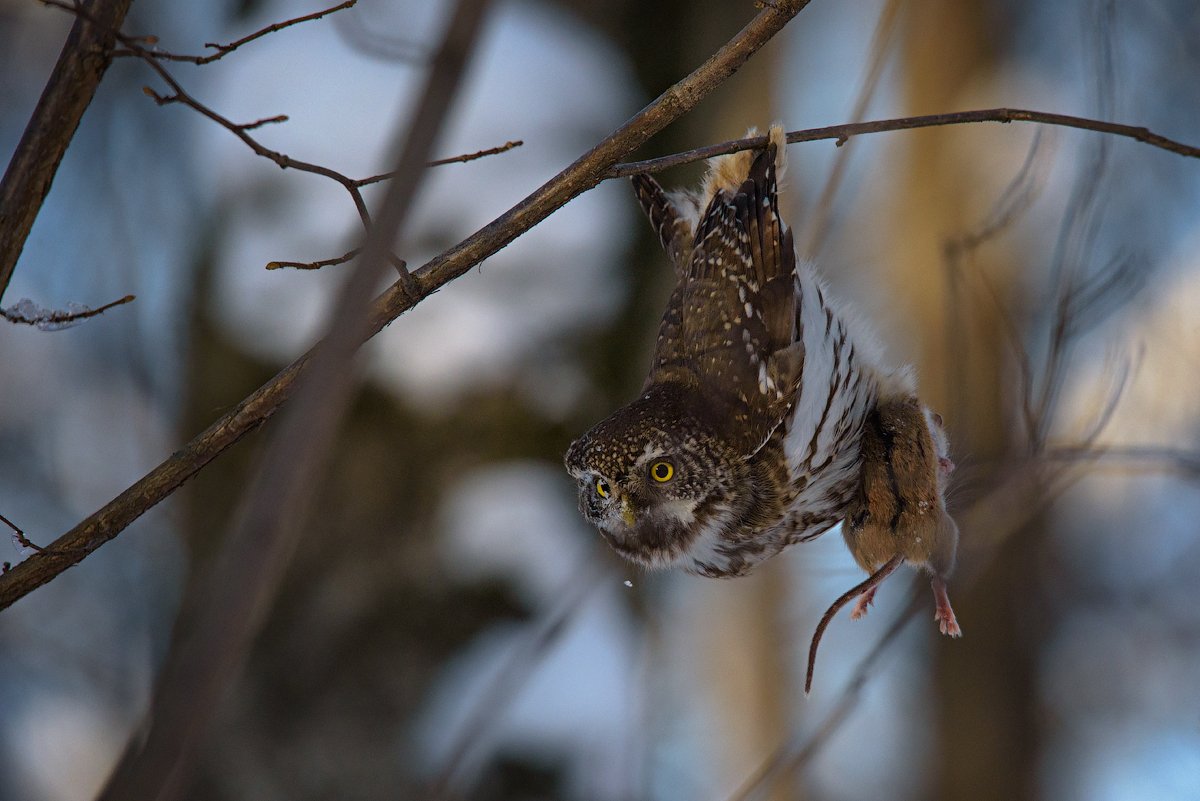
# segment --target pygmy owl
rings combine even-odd
[[[842,520],[861,487],[862,429],[880,397],[913,395],[910,371],[883,369],[873,341],[835,303],[808,264],[797,263],[791,233],[778,214],[777,180],[786,169],[783,127],[771,127],[766,149],[713,158],[700,190],[667,194],[650,176],[634,177],[636,193],[674,267],[677,281],[662,319],[650,372],[639,397],[592,428],[570,446],[564,462],[578,482],[580,509],[618,553],[647,567],[679,566],[689,572],[716,577],[739,576],[791,543],[814,538]]]

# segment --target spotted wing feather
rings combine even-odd
[[[664,317],[649,383],[667,380],[697,384],[712,404],[718,418],[726,422],[729,442],[745,456],[756,451],[787,414],[800,362],[793,347],[795,331],[795,258],[791,235],[779,220],[775,171],[775,151],[773,145],[754,158],[745,181],[732,193],[724,189],[716,191],[697,227],[686,274],[682,276]]]

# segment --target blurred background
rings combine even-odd
[[[893,361],[916,364],[924,398],[945,416],[958,468],[950,503],[964,533],[959,570],[951,587],[964,638],[938,637],[925,582],[907,571],[887,582],[867,620],[835,619],[825,639],[811,697],[801,693],[809,637],[826,606],[861,578],[836,532],[786,552],[749,578],[727,581],[640,572],[611,556],[579,516],[561,455],[572,438],[637,393],[672,276],[624,180],[602,184],[394,323],[368,346],[367,372],[276,604],[206,743],[189,796],[196,799],[1102,799],[1200,799],[1200,491],[1200,163],[1125,139],[1072,130],[989,123],[792,145],[785,208],[800,248],[881,336]],[[137,301],[62,332],[0,326],[0,512],[43,546],[116,495],[306,349],[321,329],[344,269],[265,271],[268,261],[329,259],[354,246],[359,219],[341,187],[319,177],[281,170],[190,109],[151,103],[141,86],[162,87],[142,62],[115,61],[68,152],[4,299],[58,308],[137,294]],[[1191,0],[816,0],[738,74],[637,155],[646,158],[732,138],[778,118],[789,128],[1006,105],[1116,120],[1200,145],[1200,8]],[[0,615],[0,800],[92,799],[143,719],[189,583],[216,553],[267,434],[253,433],[92,557]],[[498,216],[701,62],[757,12],[752,2],[497,2],[438,153],[448,156],[523,140],[512,152],[430,170],[402,257],[417,266]],[[385,147],[412,105],[449,4],[414,0],[362,0],[352,9],[269,36],[207,67],[171,66],[187,90],[232,120],[291,117],[255,132],[268,147],[360,177],[387,169]],[[0,0],[0,153],[12,153],[70,27],[70,15],[29,0]],[[272,0],[135,3],[124,30],[157,35],[164,50],[193,53],[323,5]],[[698,181],[695,165],[659,176],[669,186]],[[0,561],[24,557],[3,539]]]

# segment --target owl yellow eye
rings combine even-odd
[[[609,484],[604,479],[597,479],[595,485],[595,489],[598,495],[599,495],[603,498],[608,498],[611,492]]]
[[[660,461],[653,464],[651,468],[651,475],[654,480],[661,483],[669,481],[674,476],[674,469],[670,462]]]

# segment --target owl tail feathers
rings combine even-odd
[[[717,192],[724,191],[730,194],[735,194],[740,186],[749,177],[752,165],[757,155],[756,151],[748,150],[715,157],[708,161],[708,169],[703,183],[701,207],[705,209]],[[782,123],[772,123],[768,131],[768,149],[774,147],[774,159],[776,180],[781,182],[787,166],[786,136]],[[752,127],[747,130],[746,138],[758,136],[758,128]]]

